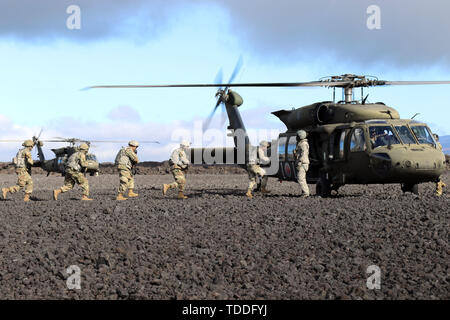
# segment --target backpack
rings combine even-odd
[[[117,153],[114,164],[117,166],[119,165],[120,161],[120,160],[125,154],[125,149],[123,146],[118,153]]]

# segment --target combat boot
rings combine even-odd
[[[178,194],[178,199],[187,199],[188,197],[183,194],[183,191],[180,190]]]
[[[252,199],[253,197],[251,190],[252,189],[248,189],[246,195],[249,199]]]
[[[81,199],[83,201],[91,201],[94,200],[85,195],[83,195]]]
[[[163,184],[163,191],[162,191],[164,196],[166,195],[167,191],[171,188],[170,185],[171,184]]]
[[[130,198],[134,197],[138,197],[138,194],[133,192],[133,189],[129,189],[128,196]]]
[[[58,200],[58,195],[62,192],[61,189],[55,189],[57,190],[53,190],[53,198],[54,200]]]
[[[30,200],[30,195],[32,194],[26,193],[24,198],[24,202],[29,202]]]
[[[7,194],[9,191],[9,189],[7,188],[2,188],[2,195],[4,200],[6,200],[7,196]]]
[[[261,193],[266,194],[271,192],[271,191],[266,189],[266,187],[262,187],[261,189]]]
[[[123,193],[119,193],[116,198],[116,200],[126,200],[128,199],[123,196]]]

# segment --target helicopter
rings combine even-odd
[[[87,143],[90,147],[92,143],[123,143],[126,141],[94,140],[90,140],[90,141],[77,138],[64,138],[58,137],[48,140],[39,140],[40,133],[37,137],[33,135],[32,140],[37,150],[38,161],[34,161],[33,167],[39,167],[46,171],[48,176],[51,172],[60,173],[63,177],[65,174],[65,166],[70,156],[79,150],[76,144]],[[91,176],[99,176],[99,162],[95,154],[91,153],[86,153],[86,160],[88,165],[85,172]],[[44,142],[57,143],[68,143],[69,146],[51,149],[56,158],[47,160],[45,157],[42,147],[44,146]],[[23,140],[0,140],[0,142],[19,142]],[[160,143],[157,141],[142,141],[142,143]]]
[[[245,127],[238,109],[243,103],[243,98],[230,87],[324,87],[333,89],[333,100],[317,102],[291,110],[279,110],[271,113],[277,117],[286,125],[286,132],[282,133],[272,142],[268,153],[278,163],[276,171],[267,175],[277,178],[281,181],[297,181],[297,176],[294,153],[297,131],[302,130],[307,131],[310,150],[310,166],[306,176],[308,184],[316,184],[316,194],[326,198],[346,184],[378,184],[399,183],[403,192],[418,194],[418,184],[425,182],[437,182],[440,176],[446,169],[445,156],[438,146],[428,125],[413,119],[401,119],[398,111],[382,102],[368,103],[363,90],[368,87],[395,85],[427,85],[450,84],[450,81],[386,81],[370,76],[347,74],[322,78],[317,81],[281,83],[232,83],[242,63],[238,62],[228,83],[199,84],[147,85],[109,85],[93,86],[89,88],[175,88],[218,87],[216,104],[206,123],[208,123],[220,104],[224,105],[229,120],[228,135],[234,137],[234,161],[245,168],[250,150],[255,147],[251,146]],[[206,148],[191,148],[191,160],[197,153],[212,155],[229,153],[229,148],[214,148],[210,150]],[[353,100],[354,88],[361,88],[361,100]],[[335,88],[341,88],[343,100],[336,102]],[[243,150],[245,154],[245,161],[237,161]],[[239,143],[239,136],[244,138],[244,143]]]

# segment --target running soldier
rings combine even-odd
[[[115,200],[124,200],[128,199],[123,195],[128,191],[128,197],[138,197],[138,194],[133,191],[135,187],[134,179],[132,170],[135,165],[139,162],[137,155],[137,149],[139,146],[139,142],[133,140],[128,143],[128,148],[122,148],[117,155],[115,163],[118,167],[118,169],[120,180],[120,185],[118,189],[118,194]]]
[[[168,184],[163,184],[163,195],[165,195],[169,189],[175,188],[179,188],[178,197],[180,199],[185,199],[188,197],[183,194],[186,182],[185,173],[189,168],[190,162],[186,155],[186,150],[190,147],[190,143],[184,140],[180,145],[180,147],[176,149],[172,152],[170,160],[169,159],[170,170],[174,178],[175,182]]]
[[[441,196],[443,193],[443,188],[447,186],[446,185],[442,180],[441,177],[439,177],[437,182],[436,183],[436,190],[435,192],[436,196]],[[439,141],[439,137],[437,134],[433,134],[435,140],[437,145],[437,148],[441,150],[442,152],[443,148],[440,142]]]
[[[64,193],[72,189],[75,184],[79,184],[82,190],[82,196],[81,200],[93,200],[89,198],[89,184],[87,179],[84,175],[84,172],[86,172],[88,165],[86,158],[89,148],[88,144],[84,143],[79,146],[78,151],[72,154],[69,158],[65,167],[65,175],[64,186],[59,189],[53,190],[53,196],[54,200],[57,200],[60,193]]]
[[[261,178],[261,193],[269,193],[270,191],[266,188],[268,180],[265,170],[261,168],[260,164],[270,164],[270,158],[266,156],[265,152],[266,152],[269,145],[268,141],[261,141],[259,147],[249,146],[249,158],[247,166],[247,170],[249,179],[248,189],[246,195],[249,199],[253,198],[252,192],[254,187],[257,185],[257,178]]]
[[[8,188],[2,188],[2,194],[5,201],[8,193],[13,193],[17,192],[22,189],[26,190],[24,200],[26,202],[30,201],[30,196],[33,190],[33,182],[31,176],[31,167],[33,164],[33,160],[31,155],[31,151],[34,146],[34,142],[31,140],[25,140],[22,145],[24,148],[19,150],[16,156],[13,160],[15,167],[16,174],[18,175],[18,181],[16,185]]]
[[[309,188],[306,179],[306,174],[309,168],[309,146],[308,142],[306,138],[308,134],[303,130],[298,130],[297,133],[297,145],[294,151],[294,156],[296,161],[297,177],[297,182],[299,183],[302,193],[302,197],[308,197],[310,194]]]

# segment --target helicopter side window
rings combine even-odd
[[[281,161],[285,161],[285,155],[286,139],[287,141],[286,137],[281,137],[279,140],[278,148],[279,160]]]
[[[290,136],[288,142],[288,148],[287,153],[288,161],[294,161],[294,151],[296,148],[297,143],[296,136]]]
[[[398,140],[390,126],[371,126],[369,130],[370,141],[372,148],[375,148],[388,145],[396,144],[400,144],[399,140]]]
[[[362,128],[356,128],[353,132],[350,143],[350,151],[353,152],[359,152],[364,151],[366,150],[366,146],[365,141],[364,132]]]
[[[426,126],[411,126],[411,128],[413,132],[420,144],[430,144],[434,145],[435,143],[433,138],[431,134]]]
[[[414,137],[411,132],[407,126],[396,126],[395,128],[400,138],[404,144],[416,144]]]
[[[338,154],[338,158],[340,159],[344,159],[344,155],[345,155],[344,151],[345,147],[345,139],[346,133],[347,132],[343,131],[342,132],[339,139],[339,148],[337,150]]]

